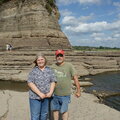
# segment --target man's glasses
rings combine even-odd
[[[62,54],[58,54],[57,57],[63,57],[63,55]]]

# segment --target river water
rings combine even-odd
[[[27,92],[29,88],[28,89],[27,82],[21,82],[7,81],[2,81],[1,79],[0,84],[0,90],[11,90],[21,92]]]
[[[109,97],[105,97],[103,101],[105,104],[111,107],[116,109],[116,110],[120,111],[120,72],[110,72],[108,73],[104,73],[93,76],[89,76],[89,78],[93,79],[91,81],[94,85],[90,87],[86,87],[86,92],[92,93],[93,91],[108,93],[108,92],[111,93],[117,93],[117,95],[112,95],[112,96],[110,95]],[[15,91],[24,92],[28,91],[28,87],[26,82],[18,82],[4,81],[0,81],[0,90],[11,90]]]
[[[120,72],[106,72],[108,73],[104,73],[93,76],[89,76],[89,78],[93,79],[91,81],[94,85],[90,87],[86,87],[86,92],[92,93],[93,91],[97,91],[99,93],[107,93],[111,94],[109,95],[103,99],[103,103],[104,103],[109,106],[116,109],[116,110],[120,111]]]

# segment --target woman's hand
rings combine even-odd
[[[55,84],[57,83],[53,82],[51,84],[50,90],[46,95],[47,98],[50,98],[52,96],[55,86]]]
[[[52,96],[52,93],[50,92],[46,94],[46,97],[49,98]]]
[[[42,93],[39,94],[39,95],[41,99],[47,98],[46,97],[46,95]]]

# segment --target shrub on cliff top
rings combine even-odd
[[[56,0],[45,0],[47,1],[46,6],[45,6],[49,13],[50,15],[52,12],[53,8],[56,8],[56,4],[55,6]]]
[[[57,2],[54,0],[47,0],[47,1],[50,5],[52,7],[56,7],[55,3]]]
[[[0,0],[0,4],[4,3],[2,2],[7,2],[11,0]]]
[[[53,13],[55,14],[58,19],[59,19],[60,15],[58,11],[58,9],[56,5],[56,0],[46,0],[46,5],[45,6],[50,15]],[[0,4],[10,1],[12,0],[0,0]],[[26,0],[21,0],[24,1]]]

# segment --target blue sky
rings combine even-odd
[[[101,46],[108,47],[116,47],[120,48],[120,0],[56,0],[61,16],[59,21],[62,30],[68,38],[70,42],[72,45],[85,46],[93,46],[97,47]]]

